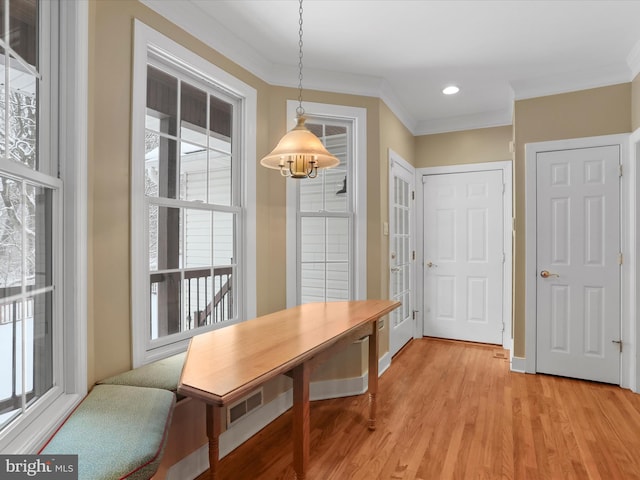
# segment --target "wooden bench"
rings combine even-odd
[[[120,385],[96,385],[71,414],[41,450],[39,454],[78,454],[78,480],[148,480],[155,474],[161,461],[176,400],[175,394],[165,389]]]

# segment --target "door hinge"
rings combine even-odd
[[[502,253],[502,263],[504,264],[506,261],[506,255],[503,251]]]
[[[506,185],[504,182],[502,185],[502,193],[504,194],[506,191]]]
[[[621,340],[612,340],[612,343],[614,343],[618,344],[619,348],[619,352],[622,353],[623,349],[623,344]]]
[[[622,177],[623,175],[623,165],[621,164],[619,164],[619,177]]]
[[[412,313],[412,320],[415,320],[417,317],[417,315],[419,311],[415,310],[413,310]]]
[[[415,191],[413,191],[412,190],[411,195],[412,200],[415,200]]]
[[[502,326],[502,330],[501,330],[503,334],[505,331],[505,324],[503,321]]]
[[[416,252],[414,251],[412,251],[412,260],[416,260]]]
[[[618,255],[618,263],[619,265],[623,265],[623,254],[621,251]]]

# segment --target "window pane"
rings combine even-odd
[[[160,136],[152,131],[146,130],[145,133],[145,196],[157,197],[159,193],[159,168]]]
[[[26,270],[27,289],[31,290],[53,285],[52,284],[52,190],[45,188],[26,185],[26,192],[28,209],[25,213],[27,247],[25,252],[26,256]]]
[[[301,262],[323,262],[326,260],[325,253],[325,241],[326,237],[325,226],[325,218],[313,218],[307,217],[301,219]]]
[[[217,266],[232,265],[235,263],[235,257],[234,244],[236,223],[235,218],[235,214],[224,212],[214,212],[213,239],[214,240],[213,251],[214,255],[213,264]]]
[[[326,218],[327,231],[326,242],[327,243],[326,252],[328,262],[348,262],[349,258],[349,218]]]
[[[231,157],[229,154],[213,150],[209,150],[210,165],[209,174],[209,195],[208,202],[212,204],[228,206],[232,205],[232,172]]]
[[[149,196],[157,196],[175,199],[177,191],[177,141],[161,136],[147,130],[145,138],[145,193]]]
[[[210,98],[210,129],[213,137],[221,139],[230,139],[232,136],[233,112],[233,106],[229,103],[212,95]]]
[[[0,371],[0,428],[21,411],[22,395],[26,395],[27,404],[40,397],[53,386],[52,323],[52,293],[48,292],[24,299],[0,303],[0,361],[3,367]],[[22,364],[23,355],[22,348],[24,342],[26,363]],[[23,374],[26,381],[23,386]],[[26,335],[23,339],[23,328]]]
[[[180,199],[188,201],[206,201],[206,192],[207,153],[206,148],[185,142],[181,142],[181,149],[180,176]]]
[[[328,263],[326,267],[327,283],[326,301],[338,301],[349,300],[350,296],[349,291],[349,265],[347,261],[342,263]]]
[[[206,325],[210,323],[212,306],[214,298],[213,293],[213,284],[210,268],[198,270],[192,270],[185,272],[184,281],[184,301],[185,311],[183,317],[186,320],[182,330],[188,330]]]
[[[207,126],[206,122],[207,108],[207,94],[203,91],[187,83],[181,82],[181,102],[180,106],[181,126],[180,137],[184,140],[201,146],[206,147],[207,136],[206,132]]]
[[[27,319],[31,324],[27,323],[27,362],[25,367],[27,376],[27,400],[31,400],[29,393],[33,392],[34,399],[38,398],[48,391],[53,385],[52,318],[53,307],[52,302],[52,292],[46,292],[27,299]]]
[[[20,347],[22,336],[23,305],[21,299],[7,302],[0,301],[0,363],[2,367],[0,371],[0,428],[4,427],[11,419],[21,411],[21,388],[18,390],[18,376],[21,377],[22,359]]]
[[[154,131],[174,136],[176,136],[178,91],[178,79],[151,66],[147,66],[147,102],[146,127]]]
[[[182,220],[180,208],[161,207],[149,205],[149,267],[150,271],[173,269],[180,268],[181,264],[182,248],[181,224]]]
[[[326,285],[325,268],[325,263],[303,263],[301,266],[301,280],[300,284],[301,292],[301,303],[320,302],[325,301],[325,289]]]
[[[322,180],[323,176],[322,171],[318,178],[310,179],[303,179],[299,180],[299,184],[300,194],[299,198],[300,206],[300,211],[305,212],[318,212],[323,209],[324,201],[324,183]]]
[[[206,210],[184,209],[185,223],[185,268],[202,267],[212,266],[212,213]]]
[[[23,243],[22,230],[22,213],[24,204],[22,196],[22,184],[12,179],[0,176],[0,237],[3,241],[0,241],[0,299],[14,295],[19,294],[21,290],[22,274],[22,247]]]
[[[181,332],[181,313],[180,306],[181,272],[175,272],[173,273],[158,273],[150,275],[150,306],[151,326],[150,333],[151,339],[156,339],[171,334]]]
[[[211,306],[210,313],[207,323],[216,323],[235,318],[234,290],[234,267],[219,267],[214,270],[214,283],[215,295]]]
[[[32,66],[36,67],[38,38],[37,37],[37,2],[34,0],[10,0],[10,4],[9,8],[10,14],[10,29],[9,33],[10,39],[10,44],[13,50]]]
[[[36,78],[25,70],[15,59],[11,59],[9,70],[10,90],[6,92],[5,77],[5,63],[8,56],[3,56],[0,60],[0,131],[5,135],[5,114],[7,107],[9,111],[9,127],[5,137],[0,137],[0,151],[2,155],[8,154],[8,158],[26,165],[37,170],[37,98]]]

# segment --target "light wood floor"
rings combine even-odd
[[[380,378],[377,431],[369,432],[366,427],[367,395],[311,403],[311,457],[308,480],[443,479],[516,479],[520,480],[567,479],[591,479],[614,480],[640,479],[640,396],[618,387],[549,376],[510,373],[506,352],[499,348],[431,339],[413,341],[393,359],[391,368]],[[221,480],[292,480],[291,413],[287,412],[221,461]],[[205,473],[198,480],[208,479]]]

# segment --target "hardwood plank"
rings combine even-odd
[[[336,480],[533,479],[599,479],[640,480],[640,396],[614,386],[550,376],[517,374],[509,371],[508,358],[495,357],[497,347],[420,338],[413,341],[394,358],[388,371],[380,378],[377,399],[377,427],[374,432],[364,428],[369,413],[367,395],[313,402],[310,408],[310,449],[308,479]],[[291,480],[294,476],[291,442],[292,419],[290,410],[220,461],[220,478],[239,480]]]

